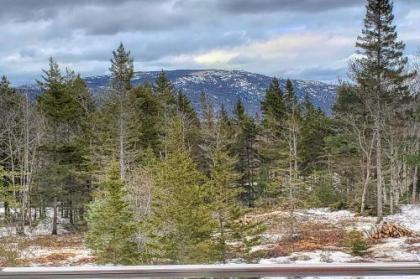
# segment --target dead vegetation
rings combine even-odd
[[[343,229],[323,223],[316,223],[307,222],[301,223],[297,226],[297,231],[295,237],[290,237],[280,241],[276,244],[272,250],[268,252],[268,256],[272,257],[287,256],[294,252],[309,251],[321,250],[328,251],[340,250],[344,248],[344,242],[345,232]]]
[[[86,251],[84,240],[85,236],[81,233],[76,234],[67,234],[55,236],[47,235],[32,237],[9,237],[0,239],[1,244],[8,243],[1,246],[6,249],[0,249],[0,253],[3,257],[0,255],[0,266],[29,266],[34,265],[49,266],[72,265],[92,264],[95,263],[95,258],[88,253]],[[6,253],[1,253],[2,250]]]

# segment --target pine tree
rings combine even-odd
[[[273,132],[274,136],[278,137],[283,129],[286,111],[285,103],[283,94],[280,88],[278,79],[274,78],[266,91],[265,99],[261,103],[261,108],[263,115],[263,124],[265,128]]]
[[[383,191],[384,187],[383,162],[383,141],[384,133],[383,129],[387,125],[386,112],[395,108],[408,95],[408,89],[406,82],[412,75],[404,73],[407,60],[403,55],[405,45],[397,39],[396,26],[392,24],[394,19],[393,10],[393,3],[389,0],[368,0],[367,8],[362,35],[358,37],[356,45],[361,51],[362,57],[356,60],[352,67],[352,73],[356,82],[360,86],[364,96],[362,99],[372,116],[376,140],[375,149],[376,160],[377,202],[377,210],[378,222],[382,220],[383,214]]]
[[[57,234],[58,204],[61,200],[70,211],[70,222],[73,223],[73,201],[77,200],[81,197],[88,197],[87,192],[89,181],[86,177],[87,173],[87,151],[86,146],[90,142],[84,142],[85,135],[81,127],[87,120],[87,112],[81,103],[81,98],[88,98],[88,92],[80,92],[81,80],[73,79],[65,79],[62,75],[57,63],[51,58],[50,61],[49,70],[44,71],[43,80],[38,82],[41,87],[44,91],[37,99],[37,103],[40,110],[45,117],[48,123],[48,128],[46,137],[41,147],[43,158],[43,165],[37,176],[37,184],[39,185],[44,196],[51,203],[54,210],[52,234]]]
[[[121,180],[125,180],[126,176],[127,163],[126,152],[127,120],[128,96],[128,91],[130,91],[132,87],[131,80],[133,76],[134,72],[133,59],[130,52],[125,50],[124,46],[121,42],[116,51],[113,51],[113,57],[111,60],[111,65],[110,69],[111,73],[111,88],[116,95],[119,103],[117,124],[118,130],[118,144]]]
[[[134,73],[133,60],[130,51],[126,51],[124,46],[122,42],[121,42],[117,49],[113,53],[113,57],[111,60],[111,66],[109,70],[111,71],[111,84],[113,89],[117,90],[118,94],[125,95],[132,87],[131,81]]]
[[[261,169],[259,175],[258,188],[259,192],[259,196],[266,205],[271,205],[277,198],[278,200],[281,191],[276,179],[278,172],[279,165],[286,160],[285,151],[285,134],[287,134],[287,114],[285,102],[286,102],[284,94],[280,88],[279,81],[274,78],[268,88],[267,88],[265,97],[261,104],[261,108],[263,116],[262,123],[262,133],[261,146],[260,150],[262,163]]]
[[[132,211],[125,200],[125,190],[123,182],[120,180],[120,176],[117,163],[113,163],[108,173],[107,178],[101,185],[94,200],[89,206],[88,217],[87,216],[88,225],[87,244],[89,248],[93,250],[97,258],[99,263],[128,264],[134,264],[140,261],[140,257],[135,239],[138,226],[134,219]]]
[[[326,166],[325,141],[325,137],[331,135],[329,120],[321,110],[316,108],[309,99],[308,95],[305,95],[305,98],[302,107],[303,114],[299,142],[298,144],[299,148],[299,155],[301,163],[301,169],[304,175],[309,175],[312,171],[324,169]]]
[[[238,203],[240,192],[236,184],[237,183],[238,175],[234,169],[236,161],[229,153],[224,146],[226,142],[220,129],[219,134],[216,144],[213,148],[210,155],[212,163],[209,180],[206,187],[209,192],[213,214],[217,222],[214,240],[215,260],[226,263],[228,259],[240,257],[250,261],[252,258],[251,247],[260,244],[260,235],[265,228],[258,222],[252,223],[243,222],[246,212]]]
[[[157,156],[161,148],[162,119],[160,117],[161,105],[156,95],[154,94],[150,85],[146,84],[141,86],[137,87],[130,91],[129,98],[129,107],[128,123],[127,142],[129,149],[134,157],[134,161],[137,162],[141,161],[144,153],[150,148]]]
[[[184,126],[179,118],[170,124],[170,132],[168,136],[168,153],[165,159],[154,167],[154,196],[151,215],[145,224],[149,235],[148,249],[157,261],[175,263],[200,263],[207,262],[211,258],[212,246],[212,234],[215,224],[211,214],[211,209],[206,202],[207,196],[204,186],[205,178],[198,170],[185,147]]]
[[[170,80],[166,76],[163,70],[162,70],[155,82],[153,86],[153,90],[155,94],[158,98],[160,102],[161,106],[160,118],[162,119],[162,133],[161,137],[164,144],[162,152],[164,157],[168,154],[167,145],[166,147],[167,138],[168,124],[173,117],[176,113],[176,104],[175,89],[173,85]]]
[[[256,185],[256,173],[260,162],[257,147],[257,138],[259,131],[258,127],[254,119],[248,116],[242,103],[239,99],[234,109],[235,133],[236,140],[233,152],[238,157],[238,161],[236,165],[236,169],[240,174],[240,183],[243,189],[243,199],[249,207],[253,207],[256,197],[255,195],[256,191],[255,187]]]
[[[177,112],[180,114],[185,115],[186,119],[191,123],[191,126],[194,126],[198,128],[200,127],[200,121],[196,111],[195,110],[191,102],[187,96],[181,91],[178,91],[177,96]]]

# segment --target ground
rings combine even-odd
[[[369,240],[369,249],[361,256],[352,255],[345,242],[346,234],[352,230],[362,231],[366,238],[375,226],[376,218],[360,216],[347,210],[333,211],[325,208],[319,209],[300,210],[295,212],[296,224],[295,223],[296,239],[288,240],[291,225],[287,223],[289,214],[284,211],[276,211],[253,216],[254,219],[259,219],[268,225],[268,230],[264,236],[264,243],[253,249],[266,251],[266,257],[259,263],[315,263],[328,262],[335,263],[358,262],[420,262],[420,257],[420,207],[410,205],[402,206],[401,213],[385,217],[384,221],[398,224],[409,229],[419,235],[419,237],[411,237],[391,238],[375,241]]]
[[[323,263],[370,262],[420,262],[420,206],[407,205],[402,207],[400,213],[386,217],[385,221],[399,224],[415,232],[419,237],[411,237],[393,238],[376,241],[369,241],[370,247],[365,254],[358,256],[351,254],[344,240],[348,231],[355,229],[367,234],[375,225],[375,218],[359,216],[347,210],[335,211],[323,208],[296,211],[294,224],[295,234],[291,236],[290,231],[291,225],[288,211],[278,210],[261,213],[254,213],[246,218],[250,220],[259,220],[267,225],[267,230],[263,236],[263,244],[252,248],[258,255],[264,257],[258,262],[263,263]],[[23,237],[13,236],[14,230],[4,228],[0,229],[0,252],[6,253],[10,264],[21,266],[52,266],[75,265],[90,265],[95,264],[95,259],[90,250],[86,247],[83,233],[70,233],[66,228],[65,220],[61,220],[58,236],[50,236],[50,221],[48,219],[31,229],[27,226],[26,230],[27,236]],[[0,261],[0,266],[6,264]]]

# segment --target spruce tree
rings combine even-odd
[[[124,46],[121,42],[119,46],[113,53],[113,57],[111,60],[111,65],[110,69],[111,73],[111,87],[113,92],[116,96],[119,104],[118,109],[117,116],[118,143],[120,170],[121,179],[124,180],[126,177],[127,164],[128,164],[126,156],[127,119],[128,99],[128,91],[130,91],[132,87],[131,80],[133,76],[134,72],[133,59],[130,52],[125,50]]]
[[[168,136],[168,153],[165,159],[154,168],[154,181],[155,185],[151,216],[147,221],[145,225],[149,234],[148,248],[151,252],[153,258],[160,262],[179,263],[203,263],[208,261],[212,252],[212,234],[215,224],[211,214],[211,209],[206,202],[207,196],[203,185],[206,179],[199,171],[185,148],[183,126],[179,118],[171,126],[171,132]]]
[[[125,200],[125,190],[123,182],[121,181],[117,163],[113,163],[108,173],[105,181],[101,184],[94,200],[89,206],[88,217],[88,226],[87,243],[88,247],[94,251],[99,263],[128,264],[136,264],[139,260],[138,249],[135,238],[138,226],[134,219],[132,211]]]
[[[301,169],[303,174],[307,175],[316,170],[320,170],[326,167],[325,138],[326,137],[332,134],[330,130],[330,122],[323,112],[315,107],[309,99],[308,95],[305,95],[304,101],[302,104],[302,121],[298,146],[299,148],[299,155],[301,163]]]
[[[162,124],[162,120],[159,115],[161,111],[161,105],[156,95],[154,94],[151,86],[147,84],[136,87],[130,91],[129,98],[129,106],[128,125],[127,140],[128,148],[131,152],[135,162],[139,162],[142,161],[142,157],[149,148],[157,155],[162,147],[161,142]]]
[[[73,212],[73,201],[77,201],[81,197],[88,198],[87,191],[89,182],[88,173],[87,151],[86,146],[90,143],[85,141],[87,130],[83,131],[82,127],[87,120],[87,112],[81,103],[81,98],[89,98],[87,92],[80,92],[80,84],[75,87],[75,82],[80,83],[81,79],[65,79],[62,75],[57,63],[51,58],[50,60],[49,70],[45,71],[41,81],[38,82],[43,90],[42,94],[37,98],[37,104],[41,112],[45,117],[48,124],[47,135],[44,139],[41,149],[43,157],[43,164],[41,170],[37,173],[37,177],[36,181],[44,196],[54,209],[54,213],[52,225],[52,234],[57,234],[58,205],[60,201],[69,211],[70,222],[73,224],[74,219]],[[80,94],[85,94],[84,97]]]
[[[262,117],[262,137],[260,150],[262,163],[261,169],[259,174],[258,189],[261,200],[267,205],[271,205],[279,196],[281,187],[275,181],[275,177],[278,173],[279,164],[286,159],[284,154],[286,149],[285,142],[285,134],[287,134],[287,128],[286,124],[287,120],[286,102],[284,94],[280,88],[279,81],[274,78],[268,88],[267,87],[265,98],[261,103]]]
[[[265,228],[258,222],[250,223],[244,222],[246,211],[238,203],[240,195],[240,190],[237,186],[238,173],[234,169],[236,161],[229,153],[226,148],[223,134],[219,131],[219,139],[211,151],[210,155],[212,164],[211,165],[210,178],[206,187],[210,197],[212,210],[217,223],[214,235],[214,240],[215,260],[225,263],[230,259],[241,257],[247,261],[252,261],[251,247],[260,244],[260,235]]]
[[[405,73],[405,68],[407,61],[403,53],[405,46],[403,42],[398,41],[398,37],[394,23],[393,4],[391,0],[368,0],[366,13],[362,35],[358,37],[356,45],[360,50],[362,57],[356,60],[352,67],[352,73],[355,80],[360,87],[364,95],[362,100],[370,113],[374,123],[374,129],[376,138],[375,151],[376,158],[377,204],[377,210],[378,222],[382,220],[383,214],[383,190],[384,186],[383,163],[383,130],[390,120],[386,118],[385,112],[395,109],[408,94],[408,88],[406,82],[412,75]]]
[[[239,172],[240,176],[239,180],[243,190],[242,196],[244,201],[249,207],[253,207],[255,205],[256,193],[256,188],[255,190],[257,168],[258,168],[260,161],[257,147],[257,137],[259,133],[259,128],[255,120],[246,113],[242,102],[239,99],[235,106],[234,111],[235,133],[235,137],[236,141],[233,148],[234,148],[233,152],[238,157],[238,161],[236,165],[236,170]]]
[[[273,132],[276,137],[279,136],[284,126],[283,122],[285,118],[286,110],[283,93],[280,87],[278,79],[274,78],[266,91],[265,99],[261,103],[261,108],[263,115],[263,124],[265,128]]]

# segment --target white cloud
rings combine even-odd
[[[307,68],[319,67],[322,60],[322,67],[331,68],[336,68],[345,67],[347,62],[348,57],[354,53],[354,38],[324,33],[303,32],[303,33],[282,35],[263,41],[256,41],[245,45],[224,49],[211,50],[205,53],[199,54],[193,57],[194,61],[203,66],[209,66],[216,65],[226,68],[238,68],[243,67],[254,71],[266,73],[275,73],[281,75],[292,75],[296,77]]]
[[[224,50],[210,50],[212,51],[202,54],[198,55],[194,57],[194,61],[199,64],[206,66],[224,65],[228,65],[230,61],[239,55],[239,53],[233,50],[226,51]]]

